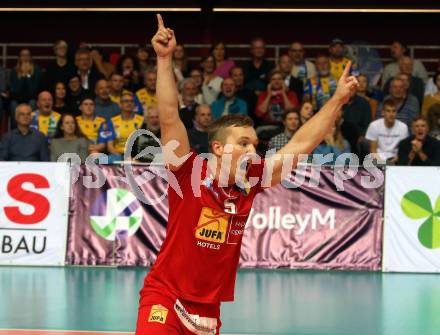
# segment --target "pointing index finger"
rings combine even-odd
[[[346,65],[344,69],[344,71],[342,77],[347,78],[349,77],[351,67],[352,63],[352,61],[349,61]]]
[[[164,28],[164,24],[161,14],[157,14],[158,28]]]

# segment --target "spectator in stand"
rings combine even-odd
[[[179,98],[179,114],[182,121],[186,128],[187,129],[192,129],[196,108],[199,104],[195,100],[197,93],[197,89],[195,81],[191,78],[183,80],[181,92],[182,92]]]
[[[121,160],[124,154],[126,142],[132,133],[141,127],[144,120],[143,116],[134,113],[135,104],[134,95],[131,93],[124,93],[121,98],[121,114],[113,117],[109,123],[109,131],[111,134],[107,143],[107,148],[110,155],[109,158],[109,163],[112,163],[117,160]]]
[[[316,58],[317,76],[311,79],[307,80],[304,89],[304,94],[303,101],[311,102],[315,111],[318,111],[330,98],[334,93],[336,89],[337,85],[337,81],[330,73],[330,65],[328,57],[324,55],[320,55]]]
[[[62,40],[59,40],[55,42],[53,49],[55,56],[55,60],[49,63],[43,76],[44,86],[46,90],[52,89],[56,83],[61,82],[67,85],[68,81],[76,72],[75,66],[71,63],[69,61],[67,57],[68,50],[68,46],[66,42]]]
[[[157,74],[155,70],[151,69],[145,72],[144,77],[144,87],[136,92],[136,96],[142,106],[144,110],[153,107],[157,107],[156,86]]]
[[[41,132],[30,127],[32,120],[32,109],[30,105],[25,103],[23,103],[16,106],[15,116],[17,128],[4,135],[0,144],[0,161],[49,161],[48,139]]]
[[[66,85],[62,82],[57,82],[54,87],[53,90],[52,96],[54,97],[54,101],[53,110],[59,113],[60,114],[67,114],[65,113],[71,114],[78,115],[79,111],[75,105],[71,103],[68,103],[67,98],[67,92]]]
[[[211,105],[217,98],[221,90],[221,86],[223,79],[220,77],[214,74],[215,67],[216,67],[214,58],[211,54],[203,59],[201,64],[203,71],[203,78],[202,91],[204,103]]]
[[[194,127],[188,131],[188,136],[191,148],[195,150],[198,153],[208,153],[209,151],[208,129],[212,121],[211,109],[209,105],[199,105],[196,109]]]
[[[344,137],[350,144],[352,152],[358,155],[362,159],[369,152],[368,148],[368,144],[364,139],[368,127],[372,119],[371,116],[371,109],[367,100],[358,95],[353,95],[347,104],[343,106],[343,121],[341,125],[341,130]]]
[[[309,102],[303,102],[300,109],[300,124],[302,125],[306,123],[307,121],[311,119],[314,114],[313,107],[311,103]]]
[[[305,54],[304,47],[300,42],[293,42],[290,46],[288,53],[293,65],[291,72],[292,76],[300,80],[305,84],[307,80],[316,77],[317,74],[315,65],[310,61],[306,60],[304,57]]]
[[[228,77],[229,77],[230,70],[235,66],[235,65],[234,61],[227,59],[227,56],[225,48],[225,44],[222,42],[217,42],[212,45],[210,52],[214,58],[216,66],[214,73],[214,75],[216,75],[224,79]]]
[[[96,96],[95,101],[95,115],[102,117],[107,121],[109,121],[114,117],[120,114],[120,109],[119,105],[115,103],[110,99],[110,95],[109,84],[107,80],[101,78],[96,84],[96,88],[95,92]]]
[[[257,100],[257,97],[253,91],[245,87],[244,86],[244,73],[242,67],[234,66],[230,72],[230,76],[234,81],[236,89],[236,94],[239,98],[244,100],[247,105],[248,113],[253,119],[256,124],[257,119],[254,114]]]
[[[194,82],[196,85],[197,94],[195,98],[195,101],[199,104],[200,104],[204,103],[203,98],[202,88],[203,80],[203,75],[200,69],[192,69],[190,73],[190,78],[194,80]]]
[[[422,109],[422,116],[427,117],[428,112],[429,108],[435,104],[440,104],[440,90],[438,90],[439,87],[440,89],[440,72],[436,72],[434,76],[433,75],[434,81],[434,82],[437,88],[437,92],[433,94],[429,94],[424,96],[423,104]]]
[[[298,100],[294,92],[288,90],[284,82],[281,71],[273,70],[270,75],[270,82],[267,87],[267,91],[260,94],[257,104],[255,113],[265,124],[270,126],[265,128],[266,129],[277,127],[282,125],[282,116],[286,110],[299,106]]]
[[[405,87],[405,83],[402,79],[398,78],[394,78],[390,84],[390,95],[385,98],[393,100],[396,106],[397,112],[397,119],[405,123],[409,128],[414,118],[415,119],[419,115],[420,107],[417,98],[412,95],[409,95]],[[376,118],[380,118],[383,117],[382,112],[382,104],[380,104],[378,108],[378,113],[376,114]]]
[[[7,87],[9,86],[7,80],[6,72],[4,68],[0,65],[0,125],[2,124],[3,116],[5,108],[5,100],[7,100],[8,96]],[[0,128],[0,133],[1,131],[1,126]]]
[[[379,101],[374,93],[369,90],[369,81],[367,76],[363,74],[361,74],[357,77],[359,85],[358,86],[357,95],[367,100],[370,106],[371,112],[371,118],[374,120],[376,117],[376,113]]]
[[[77,73],[81,80],[81,85],[84,90],[88,90],[92,92],[95,90],[95,86],[98,80],[105,78],[93,65],[92,56],[90,50],[85,48],[83,48],[76,51],[75,56],[75,64],[77,69]]]
[[[83,163],[85,163],[88,153],[88,142],[80,130],[77,123],[74,115],[70,114],[63,114],[59,122],[54,136],[51,142],[50,149],[50,161],[57,161],[64,153],[74,154],[78,155]],[[60,161],[66,161],[64,158]]]
[[[93,97],[89,96],[85,96],[81,101],[79,109],[81,113],[76,119],[79,128],[81,132],[85,136],[88,141],[88,150],[90,154],[100,153],[104,152],[106,148],[106,144],[111,134],[109,132],[108,125],[105,119],[101,117],[95,115],[95,103]]]
[[[433,104],[429,109],[427,114],[428,118],[428,127],[430,131],[429,135],[435,138],[440,141],[440,104]]]
[[[68,81],[68,92],[66,100],[67,104],[73,106],[73,108],[78,109],[81,101],[84,96],[89,95],[89,91],[88,90],[84,90],[81,85],[81,80],[79,76],[79,75],[74,74]]]
[[[47,91],[43,91],[38,95],[37,104],[38,109],[34,111],[32,119],[31,127],[40,131],[50,139],[54,136],[56,130],[57,124],[61,116],[61,115],[53,110],[53,99],[51,93]]]
[[[279,59],[278,65],[278,69],[279,69],[283,76],[284,81],[287,88],[295,93],[299,101],[302,101],[304,90],[304,84],[302,80],[296,78],[291,75],[292,65],[290,57],[287,55],[282,55]]]
[[[428,95],[433,95],[438,92],[438,87],[436,83],[436,74],[439,73],[440,73],[440,60],[439,60],[436,71],[434,74],[428,81],[425,88],[425,96]]]
[[[136,161],[144,163],[151,163],[156,157],[156,163],[158,160],[156,156],[161,153],[160,140],[161,136],[160,131],[159,115],[158,111],[156,107],[150,107],[145,110],[144,115],[144,121],[140,129],[148,130],[152,134],[143,134],[137,137],[135,141],[131,150],[131,157]],[[148,151],[140,155],[144,149]],[[161,158],[159,161],[162,162]]]
[[[399,65],[400,73],[396,76],[408,82],[408,90],[409,94],[414,95],[418,100],[420,105],[422,105],[424,96],[424,82],[419,78],[412,75],[413,71],[413,61],[410,57],[406,56],[402,56],[399,61]],[[387,95],[389,94],[389,89],[390,83],[392,79],[390,79],[385,85],[384,90],[384,94]],[[408,78],[402,78],[402,75],[406,76]]]
[[[11,116],[15,114],[16,106],[21,103],[29,103],[34,109],[36,105],[36,98],[41,86],[41,72],[39,66],[33,63],[30,50],[28,49],[22,49],[19,54],[18,60],[15,68],[11,72],[10,79],[11,101],[10,107],[11,109]],[[15,129],[15,118],[11,117],[11,127]]]
[[[265,41],[261,38],[256,38],[252,40],[251,45],[250,51],[252,59],[244,64],[243,68],[245,75],[245,86],[253,91],[258,95],[260,91],[261,92],[266,90],[267,84],[267,76],[274,67],[272,63],[265,59]]]
[[[275,149],[275,151],[278,151],[288,143],[292,137],[300,127],[301,125],[299,109],[295,108],[293,109],[287,109],[282,118],[283,119],[284,131],[281,133],[271,138],[268,145],[268,150]]]
[[[173,58],[174,72],[179,83],[180,82],[182,81],[186,78],[190,76],[190,69],[185,53],[184,45],[180,44],[177,44],[175,50],[173,54]]]
[[[155,67],[153,66],[149,57],[149,53],[146,47],[144,46],[139,46],[136,53],[136,58],[139,65],[140,73],[144,73],[148,70]]]
[[[109,79],[111,75],[115,70],[115,66],[109,62],[109,60],[108,56],[102,49],[98,48],[93,48],[90,54],[93,61],[94,65],[99,72],[103,75],[105,79]]]
[[[330,73],[333,78],[338,81],[342,74],[346,65],[350,62],[349,58],[344,57],[344,50],[345,52],[344,42],[340,39],[336,38],[331,41],[329,48],[329,55]],[[355,64],[353,64],[351,70],[355,69]]]
[[[382,81],[383,86],[392,78],[393,78],[400,72],[399,62],[401,58],[407,55],[407,48],[402,42],[398,41],[394,41],[391,45],[390,49],[391,55],[394,61],[390,64],[386,65],[383,72]],[[413,70],[412,75],[421,79],[425,84],[428,79],[428,75],[424,66],[422,62],[414,58],[413,63]]]
[[[370,142],[370,153],[373,154],[375,159],[382,164],[386,163],[393,164],[397,161],[398,143],[409,136],[408,128],[406,124],[398,120],[397,119],[398,112],[397,111],[397,106],[394,100],[389,99],[384,101],[383,106],[383,117],[372,122],[369,126],[365,138]]]
[[[412,135],[400,142],[398,146],[398,160],[397,165],[422,166],[440,166],[440,142],[434,138],[428,135],[429,130],[427,120],[421,117],[417,117],[413,122],[412,127]]]
[[[111,101],[119,105],[120,107],[120,102],[121,96],[123,92],[129,92],[129,91],[123,88],[124,84],[124,79],[122,75],[122,74],[115,72],[110,76],[109,85],[109,94]]]
[[[342,154],[351,152],[350,145],[348,141],[344,137],[341,131],[341,120],[338,120],[332,130],[327,136],[321,144],[319,144],[310,156],[311,160],[310,163],[320,165],[335,165],[337,158]],[[328,158],[322,157],[330,154],[332,156],[326,157]]]
[[[212,116],[214,120],[219,118],[224,115],[236,114],[247,115],[247,106],[245,101],[241,99],[236,96],[236,90],[235,83],[233,79],[228,77],[223,80],[221,90],[222,88],[222,93],[221,97],[217,100],[213,102],[211,106],[212,112]]]
[[[140,67],[138,61],[134,58],[128,55],[124,55],[119,58],[116,68],[116,72],[121,73],[124,78],[124,88],[131,92],[135,92],[142,88],[143,84],[142,76],[140,74]]]

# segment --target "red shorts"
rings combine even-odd
[[[183,300],[163,290],[149,289],[142,289],[136,329],[136,335],[214,335],[218,335],[221,324],[220,317],[220,303],[212,304],[205,304],[192,302]]]

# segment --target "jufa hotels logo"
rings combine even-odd
[[[404,195],[401,201],[401,207],[405,215],[410,218],[415,220],[426,219],[419,228],[418,233],[418,239],[422,245],[429,249],[433,249],[440,248],[440,196],[437,197],[434,209],[432,206],[431,200],[427,194],[419,190],[412,190]]]
[[[133,235],[137,231],[141,224],[143,215],[143,210],[139,202],[133,194],[126,189],[118,188],[112,188],[103,193],[92,206],[90,219],[90,223],[95,232],[100,236],[108,240],[114,240],[116,235],[122,233],[129,236]]]

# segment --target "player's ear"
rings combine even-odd
[[[213,142],[212,140],[211,146],[212,152],[217,156],[221,156],[223,154],[224,148],[223,144],[219,141],[218,140],[214,140]]]

